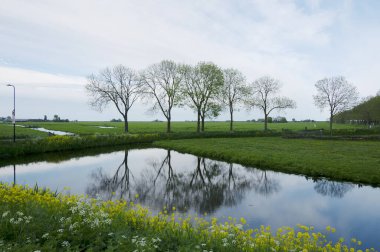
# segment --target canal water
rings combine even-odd
[[[113,199],[123,199],[136,201],[149,208],[154,213],[162,210],[165,205],[168,210],[175,207],[177,212],[219,217],[223,219],[229,216],[237,218],[244,217],[251,229],[263,225],[269,225],[274,229],[283,226],[294,227],[298,224],[313,226],[318,230],[322,231],[329,225],[336,228],[337,232],[328,237],[332,239],[344,238],[349,244],[349,238],[354,237],[362,241],[366,247],[380,248],[380,189],[349,183],[344,183],[322,179],[313,179],[300,176],[262,170],[208,159],[158,148],[110,151],[99,153],[54,156],[45,155],[42,159],[47,161],[30,160],[0,167],[0,181],[33,186],[46,187],[61,192],[68,187],[71,194],[86,194],[92,197],[99,197],[106,200]]]

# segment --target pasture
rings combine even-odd
[[[380,141],[356,141],[334,140],[289,139],[275,137],[260,137],[258,138],[232,138],[171,140],[173,141],[159,141],[154,143],[155,146],[171,149],[178,151],[215,159],[266,169],[296,174],[301,174],[313,177],[327,177],[336,180],[342,180],[375,185],[380,186]]]
[[[70,132],[79,135],[106,134],[120,134],[124,133],[124,122],[21,122],[16,124],[28,127],[40,127],[52,130]],[[286,123],[274,123],[268,124],[269,130],[280,131],[283,129],[296,130],[312,130],[321,129],[328,130],[329,127],[328,122],[290,122]],[[129,123],[130,133],[164,133],[166,130],[166,122],[136,122],[134,121]],[[256,122],[234,122],[234,131],[260,131],[264,129],[264,123]],[[196,131],[196,122],[172,122],[172,131],[175,133],[187,133]],[[229,132],[229,122],[212,122],[205,122],[205,132]],[[16,136],[19,138],[26,138],[47,136],[47,133],[40,132],[31,129],[20,127],[16,127]],[[4,139],[13,137],[13,129],[11,124],[0,124],[0,138]],[[334,124],[334,129],[352,129],[365,128],[365,126],[345,124]]]

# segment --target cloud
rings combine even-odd
[[[63,75],[53,74],[18,68],[6,67],[0,66],[0,83],[9,83],[17,86],[17,92],[18,96],[25,97],[31,96],[38,98],[61,99],[66,100],[64,99],[70,98],[70,100],[75,99],[83,99],[82,95],[86,79],[82,77]]]
[[[156,1],[94,1],[90,0],[78,1],[42,1],[4,0],[0,8],[0,40],[2,44],[0,51],[0,65],[7,66],[8,75],[12,68],[21,72],[20,76],[26,76],[22,69],[32,69],[40,74],[29,74],[29,82],[39,83],[51,78],[50,85],[67,86],[70,90],[57,92],[57,99],[85,99],[84,91],[79,89],[79,85],[88,74],[96,72],[105,67],[121,63],[129,67],[140,69],[164,59],[172,59],[179,62],[194,64],[200,61],[212,61],[221,66],[239,68],[251,82],[266,73],[282,80],[284,87],[283,93],[295,99],[299,105],[297,110],[289,111],[288,115],[297,119],[310,118],[326,119],[327,113],[320,113],[312,104],[313,85],[317,80],[326,76],[344,74],[358,85],[364,96],[372,94],[375,84],[374,77],[376,71],[371,70],[370,75],[366,75],[366,68],[377,69],[380,64],[372,58],[374,54],[380,56],[375,43],[355,43],[356,37],[353,31],[378,41],[379,36],[378,22],[362,21],[361,16],[365,16],[370,10],[365,9],[360,15],[353,10],[360,9],[351,0],[337,3],[321,0],[310,0],[303,2],[289,0],[285,1],[271,0],[215,1],[176,1],[172,0]],[[359,58],[362,65],[355,67],[353,63]],[[367,45],[359,51],[351,53],[361,45]],[[193,114],[187,113],[187,119],[191,119]],[[244,119],[246,115],[242,114],[236,118]],[[38,96],[39,94],[31,92],[30,96]],[[353,15],[360,16],[354,19]]]

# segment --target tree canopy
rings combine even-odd
[[[355,121],[359,123],[368,124],[379,124],[380,122],[380,96],[376,96],[365,100],[358,105],[349,110],[340,113],[336,115],[335,121],[340,122],[344,122]]]

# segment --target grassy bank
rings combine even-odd
[[[164,141],[155,142],[154,146],[173,149],[179,151],[230,162],[240,163],[240,164],[284,172],[300,174],[318,177],[322,176],[338,180],[343,180],[380,186],[380,141],[355,141],[333,140],[289,139],[267,137],[265,138],[239,138],[229,139],[225,138],[213,139],[208,139]]]
[[[159,135],[154,134],[126,135],[112,135],[106,136],[98,135],[79,137],[81,136],[55,136],[30,140],[18,141],[16,143],[8,142],[0,143],[0,158],[6,159],[33,154],[37,154],[51,152],[74,150],[78,150],[90,148],[113,146],[123,146],[135,144],[140,144],[151,143],[155,140],[159,139]]]
[[[92,135],[78,136],[54,136],[43,138],[29,139],[19,140],[14,143],[11,141],[0,141],[0,158],[13,158],[27,155],[61,151],[86,149],[90,148],[118,146],[127,146],[139,144],[148,144],[153,143],[153,141],[169,139],[211,138],[228,137],[230,138],[245,137],[274,136],[279,136],[281,132],[266,131],[248,131],[246,132],[243,131],[239,132],[213,132],[197,133],[193,132],[175,133],[163,133],[131,134]]]
[[[232,219],[228,222],[220,223],[214,218],[210,221],[195,217],[172,214],[168,214],[166,210],[154,216],[150,214],[148,210],[134,204],[121,201],[115,202],[103,202],[78,196],[64,196],[36,188],[25,188],[0,184],[0,250],[5,251],[141,251],[288,251],[363,251],[361,242],[356,240],[332,242],[328,241],[328,233],[336,230],[330,227],[326,228],[327,236],[321,233],[314,232],[312,227],[299,226],[296,228],[284,227],[272,232],[269,227],[261,227],[257,229],[245,229],[245,220],[242,218],[238,221]],[[169,211],[175,212],[175,208]]]

